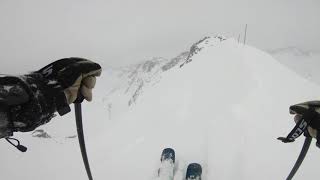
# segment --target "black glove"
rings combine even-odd
[[[296,124],[295,126],[287,136],[288,137],[279,137],[278,139],[285,143],[292,142],[301,135],[303,134],[306,136],[310,136],[316,138],[317,138],[317,145],[319,144],[320,146],[320,136],[318,135],[318,131],[320,128],[320,101],[308,101],[310,102],[306,102],[297,104],[290,106],[289,111],[290,113],[295,115],[294,120]]]
[[[5,122],[1,117],[1,112],[9,112],[7,113],[2,113],[6,115],[8,123],[7,127],[11,132],[20,131],[24,132],[33,130],[39,126],[48,122],[54,117],[54,113],[58,111],[60,115],[64,115],[70,111],[69,104],[75,101],[79,92],[90,102],[92,98],[92,91],[91,91],[95,84],[95,76],[99,76],[102,72],[100,65],[86,59],[78,58],[66,58],[54,62],[37,71],[18,77],[8,76],[4,77],[0,77],[0,121]],[[1,122],[0,125],[0,131],[4,126],[1,127]]]
[[[308,126],[307,128],[309,135],[315,138],[317,138],[318,131],[320,128],[320,101],[307,101],[309,102],[305,102],[290,106],[289,110],[290,112],[290,114],[294,114],[295,115],[294,120],[297,124],[301,119],[303,119],[307,122]]]
[[[91,101],[92,99],[92,89],[94,88],[96,80],[95,76],[100,76],[102,70],[99,64],[93,62],[85,59],[79,58],[65,58],[67,59],[62,59],[54,62],[41,69],[37,72],[41,74],[52,83],[57,82],[63,89],[67,99],[68,104],[72,103],[76,100],[79,90],[86,100]]]

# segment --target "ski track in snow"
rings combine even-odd
[[[295,124],[288,112],[288,107],[293,104],[318,98],[320,90],[319,86],[301,77],[293,71],[284,66],[268,54],[255,48],[239,44],[233,39],[222,40],[215,38],[210,38],[198,45],[202,49],[192,56],[192,61],[178,68],[182,61],[169,70],[152,77],[159,83],[143,86],[143,91],[135,101],[134,106],[127,106],[133,91],[126,94],[124,90],[127,85],[126,77],[118,75],[116,70],[111,69],[104,73],[98,81],[93,102],[83,104],[84,131],[86,139],[87,151],[93,175],[96,180],[104,179],[121,180],[125,179],[144,180],[156,179],[162,149],[168,147],[175,149],[176,155],[175,180],[180,180],[184,178],[187,165],[194,162],[200,163],[203,168],[203,180],[256,180],[285,179],[294,164],[302,145],[303,137],[291,144],[284,144],[275,139],[279,136],[285,136]],[[73,112],[65,116],[56,118],[41,128],[49,133],[55,140],[34,138],[26,134],[17,133],[16,137],[20,139],[21,143],[29,148],[28,152],[24,154],[20,153],[5,143],[0,143],[2,162],[10,162],[10,165],[1,162],[2,179],[16,180],[21,179],[31,180],[36,179],[57,180],[72,179],[83,180],[87,179],[83,165],[77,139],[65,139],[76,134],[74,115]],[[317,154],[319,150],[313,144],[307,157],[294,179],[318,179],[319,174],[316,168],[320,158]],[[123,78],[120,82],[112,78],[116,76]],[[28,174],[19,174],[20,170]],[[138,87],[136,83],[131,87]]]

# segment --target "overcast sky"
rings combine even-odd
[[[221,34],[225,36],[237,38],[239,34],[243,34],[245,24],[248,23],[248,43],[260,49],[271,49],[289,46],[295,46],[309,50],[320,50],[320,4],[319,0],[176,0],[0,0],[0,47],[1,73],[19,73],[22,69],[28,71],[36,69],[54,60],[65,57],[76,56],[92,59],[101,63],[104,67],[130,64],[156,56],[171,58],[188,49],[195,42],[207,35]]]

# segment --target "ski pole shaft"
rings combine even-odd
[[[291,180],[299,168],[303,161],[309,149],[312,139],[313,138],[309,136],[308,135],[305,139],[302,149],[294,166],[289,175],[286,179],[287,180]]]
[[[76,120],[77,130],[79,142],[80,147],[83,160],[85,167],[89,180],[93,180],[93,178],[91,172],[90,167],[86,150],[85,142],[84,137],[83,131],[82,118],[81,103],[75,103],[75,112]]]

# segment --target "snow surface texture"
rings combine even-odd
[[[172,161],[169,160],[165,160],[161,162],[160,165],[158,172],[158,177],[155,178],[155,180],[173,180],[174,178],[174,165]]]
[[[190,52],[182,54],[180,59],[173,61],[160,58],[144,64],[130,66],[120,71],[116,69],[106,69],[97,84],[93,103],[83,103],[83,116],[87,150],[93,174],[95,180],[121,180],[125,179],[144,180],[155,179],[160,165],[160,155],[163,148],[172,147],[176,152],[175,180],[183,180],[187,164],[195,162],[200,163],[203,168],[203,180],[264,180],[285,179],[294,164],[302,145],[303,137],[290,144],[285,144],[275,139],[279,136],[285,136],[295,124],[288,112],[288,107],[293,104],[319,98],[320,89],[318,85],[307,80],[277,61],[270,55],[255,48],[239,44],[233,39],[208,38],[195,44],[199,50],[189,57]],[[51,139],[35,138],[30,134],[15,134],[22,144],[29,147],[28,153],[21,154],[6,143],[0,143],[1,157],[1,179],[12,180],[32,180],[39,179],[54,180],[87,179],[76,137],[71,139],[76,133],[74,114],[70,113],[65,116],[56,118],[41,128],[50,134]],[[310,180],[319,178],[318,166],[320,161],[319,150],[313,143],[307,157],[294,179]],[[171,62],[170,68],[163,68],[166,62]],[[193,59],[187,63],[188,59]]]

